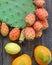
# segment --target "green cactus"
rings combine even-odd
[[[6,23],[7,24],[8,24],[12,27],[17,27],[22,28],[26,27],[25,19],[26,15],[30,13],[34,13],[36,8],[35,7],[34,3],[33,5],[33,0],[0,0],[0,20]]]

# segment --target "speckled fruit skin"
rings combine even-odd
[[[39,7],[44,7],[45,5],[45,1],[43,0],[35,0],[33,1],[36,6]]]
[[[24,54],[20,56],[15,59],[12,63],[12,65],[32,65],[32,61],[29,55],[25,54]]]
[[[18,40],[19,36],[20,36],[20,32],[19,28],[16,28],[12,29],[9,35],[10,40],[13,41]]]
[[[3,37],[4,35],[4,37],[8,35],[9,31],[9,27],[4,23],[2,23],[1,28],[1,33]]]
[[[42,8],[38,8],[37,10],[36,8],[36,15],[40,20],[44,20],[48,18],[48,13],[46,9]]]
[[[35,37],[38,38],[40,38],[42,36],[43,32],[41,29],[40,31],[36,31],[35,33]]]
[[[43,30],[45,30],[49,27],[48,20],[44,20],[42,21],[39,22],[43,25]]]
[[[21,48],[17,43],[11,42],[9,44],[8,42],[5,46],[5,49],[6,53],[11,54],[11,55],[18,54],[21,50]]]
[[[39,45],[40,46],[37,46],[34,50],[34,57],[36,61],[39,65],[48,65],[51,61],[51,52],[47,47]]]
[[[0,34],[1,32],[1,22],[0,24]]]
[[[39,21],[36,21],[33,26],[33,27],[35,31],[39,31],[42,30],[43,26],[42,25]]]
[[[35,32],[33,28],[31,27],[26,27],[24,34],[26,39],[29,40],[33,40],[35,37]]]
[[[35,20],[35,14],[30,13],[30,14],[27,15],[25,19],[25,21],[27,25],[28,26],[32,26],[34,24]]]

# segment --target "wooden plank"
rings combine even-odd
[[[22,54],[26,53],[27,54],[32,58],[33,65],[37,65],[37,64],[34,59],[34,53],[33,55],[34,48],[38,45],[42,44],[42,39],[40,38],[38,39],[34,39],[34,41],[30,42],[29,41],[25,41],[22,45]],[[30,48],[29,46],[30,44]]]
[[[46,0],[46,9],[48,10],[49,14],[48,23],[49,21],[49,27],[46,31],[45,30],[43,35],[42,38],[42,44],[46,46],[52,51],[52,0],[47,0],[49,1]],[[49,65],[52,65],[52,61],[51,64]]]
[[[29,49],[28,41],[26,41],[21,45],[20,45],[22,49],[23,50],[19,53],[21,54],[13,55],[15,56],[9,55],[7,54],[4,49],[5,45],[9,42],[10,42],[9,38],[7,37],[8,38],[4,38],[3,41],[3,65],[11,65],[12,62],[14,58],[15,58],[25,53],[31,56],[31,57],[33,61],[33,65],[36,64],[37,65],[37,63],[35,63],[33,55],[33,51],[34,47],[35,47],[40,44],[41,44],[42,39],[41,41],[41,39],[37,39],[31,42],[30,43],[30,47]],[[17,42],[17,41],[16,40],[16,42]]]
[[[4,48],[7,43],[10,42],[11,42],[8,37],[4,38],[3,39],[3,65],[11,65],[11,64],[13,60],[14,59],[19,56],[22,52],[20,54],[16,55],[10,55],[6,53]]]
[[[12,57],[10,55],[6,54],[5,50],[4,49],[5,45],[9,42],[9,39],[7,38],[3,38],[3,65],[11,65],[10,62],[11,64]]]
[[[51,7],[52,8],[51,6],[52,4],[51,5],[52,1],[50,0],[47,1],[47,0],[46,1],[47,4],[46,7],[49,12],[49,22],[50,26],[44,33],[42,37],[42,40],[41,38],[39,39],[35,39],[34,41],[30,42],[26,41],[21,45],[20,45],[22,49],[23,50],[19,53],[21,54],[18,54],[14,56],[13,56],[6,54],[5,50],[4,49],[4,45],[5,47],[6,43],[10,42],[9,38],[8,37],[4,38],[3,39],[3,65],[11,65],[13,59],[19,56],[20,55],[25,53],[30,55],[32,59],[33,63],[33,65],[39,65],[35,62],[33,54],[33,51],[36,46],[42,44],[40,45],[44,45],[47,46],[52,52],[52,46],[51,48],[52,44],[52,21],[51,23],[52,19],[51,21],[52,17],[52,13],[51,15],[52,11]],[[30,48],[28,44],[30,43]],[[52,63],[50,64],[48,65],[52,65]],[[2,65],[1,63],[0,65]],[[16,42],[17,42],[17,41],[16,40]],[[1,57],[1,59],[2,59],[2,58]]]
[[[11,64],[13,60],[14,59],[19,55],[21,54],[15,55],[10,55],[6,53],[4,48],[5,46],[8,42],[11,42],[8,37],[4,38],[3,39],[3,65],[11,65]]]
[[[48,23],[49,21],[49,28],[45,31],[44,32],[43,36],[42,37],[42,41],[43,45],[48,46],[46,47],[50,48],[51,52],[52,50],[52,0],[47,0],[49,1],[46,0],[46,9],[48,10],[49,14]]]
[[[2,54],[3,54],[2,49],[2,43],[3,45],[2,40],[2,36],[0,34],[0,65],[2,65],[3,60],[2,62],[3,59]]]

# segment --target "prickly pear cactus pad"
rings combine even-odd
[[[30,13],[34,13],[35,11],[35,5],[33,4],[33,0],[0,0],[0,20],[5,22],[5,23],[10,25],[11,27],[15,27],[24,28],[26,26],[25,19],[26,15]]]

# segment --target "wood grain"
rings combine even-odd
[[[47,0],[49,1],[46,0],[46,8],[49,14],[48,23],[49,21],[49,27],[46,31],[45,30],[43,35],[42,38],[42,44],[46,46],[47,47],[52,51],[52,0]],[[48,65],[52,65],[52,61],[51,63]]]
[[[2,36],[0,34],[0,65],[2,65],[3,61],[2,62],[3,58],[3,54],[2,56],[3,53],[2,44]]]
[[[26,41],[21,45],[20,45],[22,49],[22,51],[18,54],[13,56],[11,55],[6,54],[5,50],[4,49],[5,45],[9,42],[10,42],[9,38],[8,37],[4,38],[1,36],[0,37],[0,65],[11,65],[12,62],[14,58],[15,58],[21,55],[22,54],[26,53],[27,54],[31,56],[33,63],[33,65],[38,65],[35,61],[33,56],[33,52],[34,48],[38,45],[43,45],[47,46],[52,52],[52,0],[45,0],[46,2],[46,9],[48,10],[49,14],[49,19],[48,17],[49,24],[49,28],[45,31],[44,32],[42,38],[38,39],[36,39],[33,41],[32,42]],[[52,65],[52,61],[51,63],[48,65]],[[29,46],[30,43],[30,48]],[[16,42],[17,42],[17,41],[16,40]]]
[[[46,0],[46,9],[48,10],[49,16],[48,20],[49,24],[49,28],[48,29],[44,31],[44,33],[42,37],[42,44],[46,46],[52,51],[52,0],[47,0],[49,1]]]
[[[3,38],[3,65],[11,65],[12,57],[10,55],[6,54],[5,50],[4,49],[5,45],[9,42],[10,42],[8,38],[7,36],[7,38]]]

